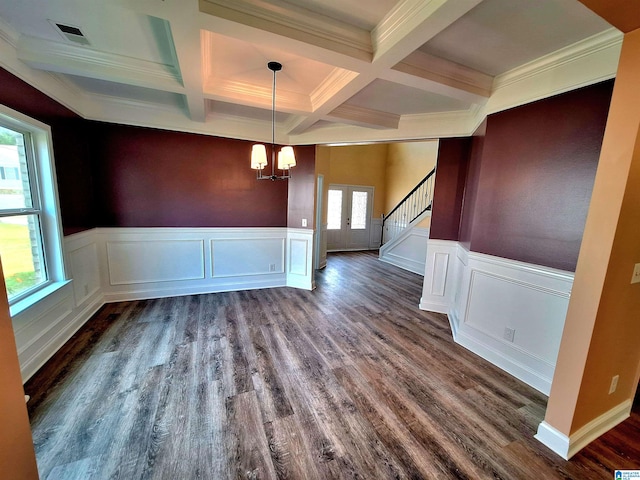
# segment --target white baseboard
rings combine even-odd
[[[569,460],[569,447],[570,441],[569,437],[565,435],[544,421],[539,424],[537,434],[533,437],[535,438],[564,459]]]
[[[616,426],[628,418],[629,418],[632,406],[632,400],[627,400],[593,420],[569,436],[567,436],[556,429],[545,421],[541,422],[538,428],[535,438],[564,459],[568,460],[591,442]]]
[[[449,316],[452,329],[453,338],[456,343],[464,347],[522,381],[544,394],[549,395],[551,387],[552,378],[541,373],[541,369],[536,368],[536,359],[532,358],[526,364],[515,359],[508,350],[495,348],[482,341],[482,335],[474,334],[467,328],[461,328],[450,312]],[[453,328],[454,324],[457,328]]]
[[[188,285],[182,287],[178,286],[127,289],[119,291],[113,291],[104,294],[104,303],[110,303],[126,301],[142,300],[203,294],[214,293],[219,293],[244,290],[250,290],[283,287],[287,285],[283,274],[277,274],[272,277],[257,281],[225,282],[220,284]]]
[[[421,297],[419,307],[421,310],[433,312],[438,313],[447,314],[449,310],[449,305],[444,302],[440,302],[440,303],[425,299],[425,297]]]

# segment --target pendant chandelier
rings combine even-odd
[[[257,179],[262,180],[269,179],[273,181],[291,178],[291,170],[296,164],[295,154],[292,146],[285,146],[277,153],[277,169],[281,171],[281,175],[275,175],[276,162],[275,141],[275,119],[276,79],[276,73],[282,69],[282,65],[277,62],[270,62],[266,65],[273,73],[272,104],[272,125],[271,160],[271,175],[263,174],[263,171],[268,164],[266,146],[263,144],[256,144],[252,146],[251,161],[251,168],[257,170]]]

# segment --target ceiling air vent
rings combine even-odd
[[[71,25],[54,22],[52,20],[51,24],[52,23],[63,36],[63,37],[72,42],[83,45],[90,45],[90,43],[84,34],[79,27]]]

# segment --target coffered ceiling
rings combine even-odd
[[[43,90],[85,118],[265,141],[270,136],[272,76],[266,65],[271,60],[284,64],[277,78],[277,140],[292,143],[314,143],[380,141],[469,134],[486,113],[614,76],[621,33],[575,0],[227,0],[0,0],[0,65]]]

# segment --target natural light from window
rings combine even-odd
[[[47,281],[41,239],[39,199],[37,186],[29,171],[31,163],[28,159],[28,155],[32,155],[31,141],[29,135],[0,126],[0,256],[5,277],[5,282],[10,301]]]

